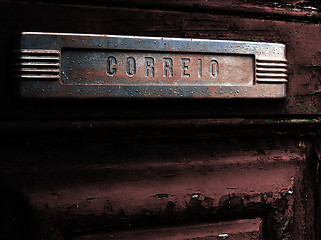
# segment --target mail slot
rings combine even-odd
[[[136,0],[102,1],[74,0],[36,1],[1,1],[1,70],[2,76],[0,92],[1,119],[0,124],[1,133],[0,190],[3,195],[0,199],[0,239],[48,240],[149,239],[266,239],[320,240],[321,178],[319,165],[321,153],[320,127],[321,91],[320,40],[321,14],[308,5],[313,1],[230,1],[156,1]]]
[[[16,69],[15,74],[20,84],[20,93],[22,97],[41,98],[281,98],[286,96],[287,70],[287,63],[285,53],[285,44],[236,41],[227,41],[192,39],[125,36],[82,34],[43,33],[26,32],[21,34],[20,50],[16,51]]]

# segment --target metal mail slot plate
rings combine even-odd
[[[19,79],[20,95],[24,97],[47,98],[278,98],[285,97],[287,80],[285,48],[284,44],[251,42],[171,38],[165,38],[107,35],[50,33],[26,32],[21,34],[20,48],[15,54],[15,76]]]

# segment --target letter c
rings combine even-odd
[[[117,62],[115,57],[111,56],[110,55],[107,59],[107,75],[112,76],[114,76],[117,70],[115,67],[112,68],[111,66],[116,66]]]

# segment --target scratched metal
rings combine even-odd
[[[38,98],[280,98],[286,96],[287,70],[287,64],[284,44],[232,41],[168,38],[82,34],[75,34],[24,32],[21,36],[20,48],[16,53],[16,66],[15,75],[19,82],[21,96]]]

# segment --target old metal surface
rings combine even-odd
[[[39,33],[25,32],[21,34],[20,49],[17,54],[17,69],[16,75],[20,81],[20,94],[25,97],[92,98],[129,98],[133,97],[140,98],[278,98],[286,96],[286,81],[287,83],[285,48],[284,44],[231,41],[226,41],[191,39],[124,36],[83,34]]]

